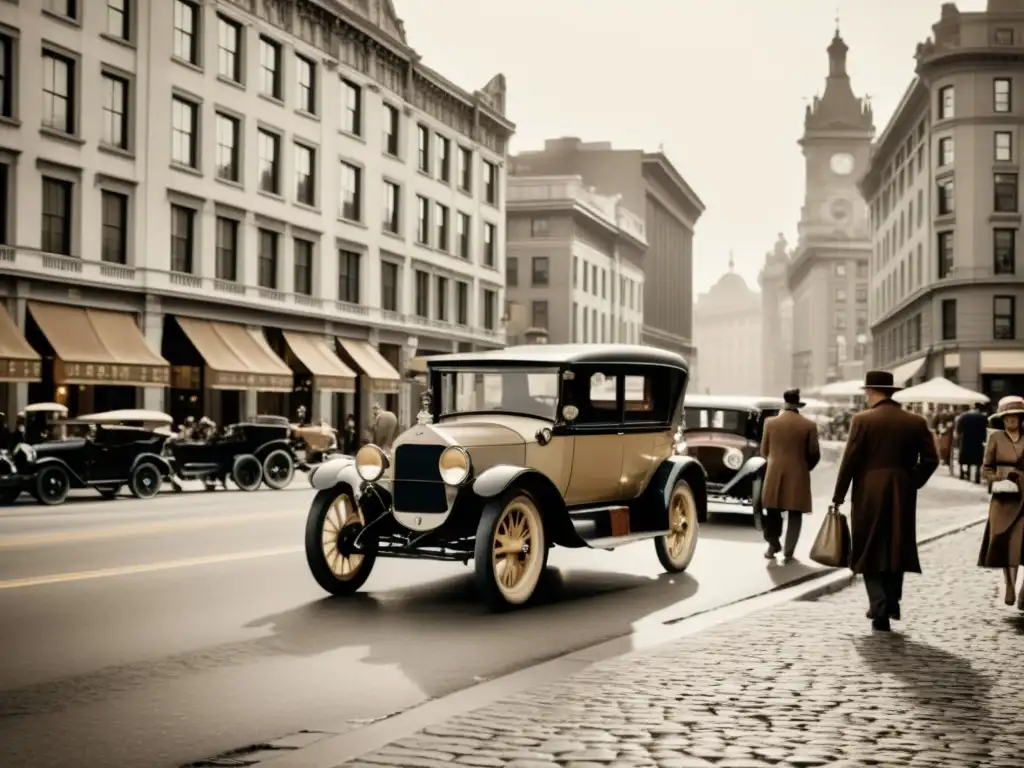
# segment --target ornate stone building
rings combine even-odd
[[[761,315],[761,386],[765,394],[776,394],[790,387],[792,380],[793,303],[787,288],[787,277],[790,261],[790,252],[784,236],[780,233],[773,250],[766,254],[764,265],[759,275]]]

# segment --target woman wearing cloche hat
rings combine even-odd
[[[990,435],[986,448],[982,472],[983,479],[991,484],[992,492],[987,523],[983,539],[979,563],[981,567],[1002,568],[1005,582],[1005,603],[1024,610],[1024,587],[1018,594],[1016,583],[1019,568],[1024,560],[1024,442],[1021,431],[1021,422],[1024,415],[1024,397],[1010,396],[1000,400],[995,413],[990,418],[990,426],[996,430]]]

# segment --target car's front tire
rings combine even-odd
[[[331,595],[344,596],[357,592],[365,583],[373,569],[377,554],[376,539],[369,536],[364,537],[358,550],[354,546],[356,538],[365,526],[365,518],[349,492],[343,489],[327,489],[319,492],[314,499],[308,514],[305,535],[305,548],[307,563],[316,582]]]
[[[699,534],[698,512],[696,500],[691,488],[685,480],[680,479],[676,483],[669,498],[668,510],[669,533],[655,539],[656,554],[663,568],[670,573],[680,573],[685,571],[690,564],[696,551],[696,546]]]
[[[294,478],[295,464],[293,457],[285,449],[275,449],[265,456],[262,466],[263,481],[268,487],[274,490],[281,490],[288,487]]]
[[[70,491],[70,478],[66,470],[59,466],[45,466],[36,474],[35,494],[38,501],[44,505],[55,506],[64,503]]]
[[[235,485],[241,490],[248,492],[256,491],[263,481],[263,467],[257,458],[252,455],[242,455],[235,458],[232,469],[231,478]]]
[[[546,567],[548,549],[543,519],[533,498],[523,491],[512,490],[486,503],[477,527],[474,556],[475,581],[483,599],[493,610],[506,610],[527,604],[534,595]]]
[[[146,462],[138,465],[133,469],[128,483],[130,492],[135,498],[145,500],[153,498],[158,494],[161,488],[163,479],[159,468],[154,463]]]

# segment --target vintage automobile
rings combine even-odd
[[[33,445],[22,443],[12,451],[9,461],[0,464],[0,484],[5,490],[4,502],[11,503],[22,492],[28,492],[44,505],[59,505],[65,501],[71,489],[94,488],[105,498],[114,498],[125,484],[135,498],[146,499],[156,496],[170,471],[170,465],[161,455],[168,434],[140,426],[129,426],[122,411],[90,415],[63,423],[67,431],[80,431],[86,436],[47,441]],[[130,420],[152,424],[166,423],[166,416],[155,412],[132,411],[141,418]]]
[[[677,447],[677,453],[694,457],[701,463],[706,473],[709,504],[714,505],[713,512],[738,513],[749,509],[758,528],[762,526],[761,492],[766,461],[760,455],[760,444],[764,420],[780,412],[784,404],[782,398],[700,395],[686,397],[682,441]]]
[[[580,345],[534,345],[429,358],[429,416],[396,438],[390,453],[372,444],[363,446],[354,458],[336,458],[315,469],[309,479],[317,492],[306,520],[305,549],[312,575],[325,591],[339,596],[354,593],[366,582],[378,556],[474,563],[475,579],[484,601],[497,610],[522,605],[534,597],[552,546],[608,550],[649,538],[664,569],[675,574],[687,569],[696,550],[699,523],[706,517],[705,471],[693,457],[673,455],[673,425],[679,421],[689,371],[682,357],[646,346],[584,344]]]
[[[287,418],[274,416],[256,416],[246,422],[231,425],[207,438],[202,439],[178,438],[167,441],[164,454],[170,461],[176,480],[202,480],[209,491],[215,489],[218,482],[225,486],[228,478],[242,491],[255,491],[263,484],[277,491],[288,486],[294,476],[296,461],[290,438],[291,426]]]
[[[298,468],[306,472],[339,452],[337,436],[337,430],[330,426],[324,420],[317,424],[298,424],[292,425],[292,432],[293,446],[297,456]]]
[[[30,403],[18,416],[24,418],[25,426],[25,438],[31,445],[50,440],[62,439],[63,435],[63,426],[68,415],[68,410],[66,406],[53,402]]]

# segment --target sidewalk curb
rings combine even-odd
[[[831,569],[815,572],[803,579],[717,607],[666,622],[661,626],[608,640],[420,704],[398,713],[364,724],[347,723],[343,728],[306,732],[313,742],[300,749],[282,747],[283,754],[258,763],[273,768],[339,768],[344,764],[438,723],[514,695],[564,679],[598,662],[672,642],[754,613],[795,601],[810,602],[852,586],[860,578],[845,569]],[[980,525],[988,519],[986,515],[952,525],[918,539],[920,547]]]

